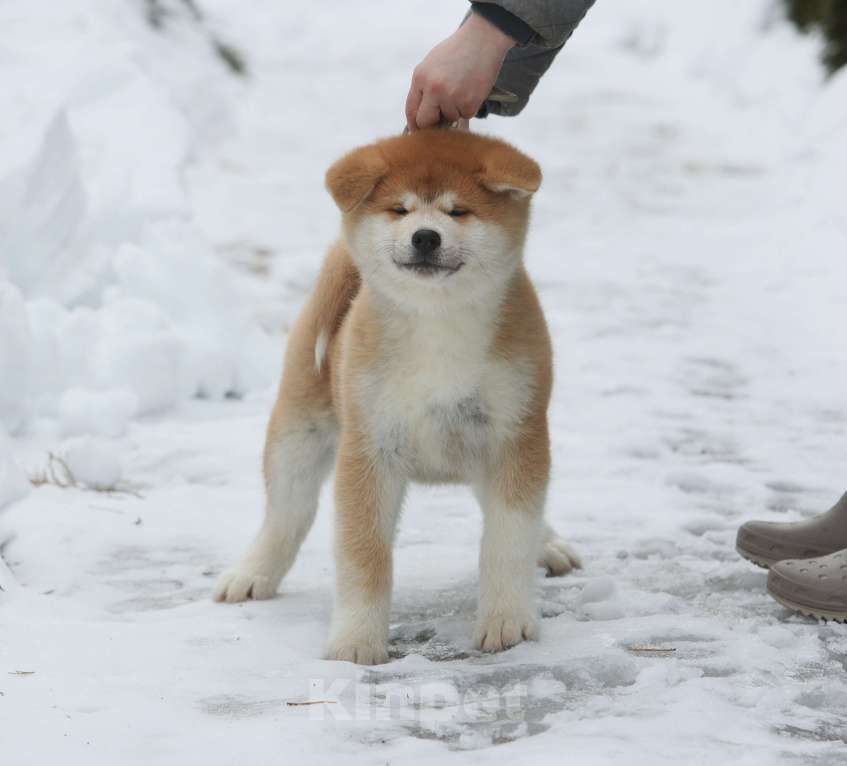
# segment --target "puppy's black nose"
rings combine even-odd
[[[425,256],[430,254],[440,246],[441,242],[441,238],[438,232],[430,229],[418,229],[412,236],[412,245],[419,254]]]

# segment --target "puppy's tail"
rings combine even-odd
[[[331,247],[319,274],[317,284],[307,305],[304,309],[302,317],[303,330],[307,333],[314,356],[314,366],[317,373],[322,374],[329,344],[333,336],[338,332],[354,298],[360,289],[360,276],[344,244],[339,241]]]

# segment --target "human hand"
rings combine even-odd
[[[474,117],[496,82],[504,57],[515,41],[481,16],[471,13],[466,22],[449,37],[431,50],[414,71],[405,109],[408,129],[412,131],[437,125],[443,119],[450,122]]]

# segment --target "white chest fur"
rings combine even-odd
[[[372,368],[362,372],[355,386],[374,446],[387,459],[398,465],[412,480],[427,482],[467,481],[492,449],[512,435],[523,416],[531,392],[532,374],[527,363],[520,359],[505,359],[495,353],[493,346],[496,318],[490,309],[468,307],[463,310],[435,316],[391,316],[387,318],[377,362]]]

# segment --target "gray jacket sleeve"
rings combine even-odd
[[[595,0],[479,0],[472,3],[472,11],[485,17],[514,39],[517,44],[507,55],[496,84],[500,88],[515,94],[517,101],[510,103],[487,100],[480,111],[480,117],[490,113],[506,116],[516,115],[523,109],[541,78],[583,18]]]

